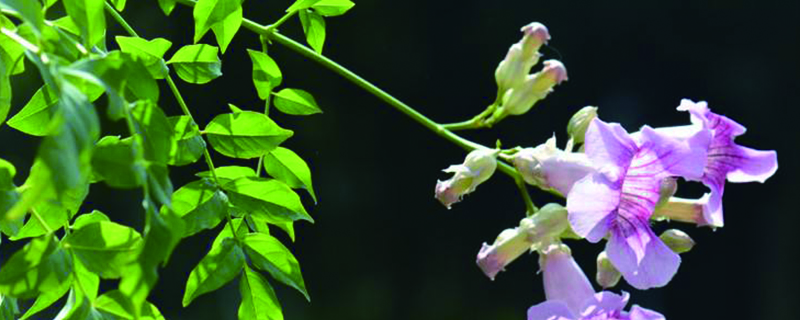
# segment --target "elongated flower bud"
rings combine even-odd
[[[517,43],[511,46],[504,60],[500,62],[495,72],[495,75],[498,87],[498,92],[502,94],[508,90],[517,86],[522,83],[532,67],[537,63],[540,56],[538,52],[539,48],[551,38],[546,27],[540,23],[535,22],[525,26],[520,30],[524,33],[523,38]]]
[[[680,230],[676,229],[668,229],[661,234],[660,239],[671,249],[678,254],[687,252],[691,250],[695,244],[694,240],[690,236],[684,232]]]
[[[562,301],[573,314],[580,314],[587,301],[593,297],[595,293],[587,277],[571,256],[571,252],[568,247],[562,244],[558,244],[549,247],[542,252],[539,263],[543,273],[543,277],[545,296],[548,301]]]
[[[495,150],[484,149],[470,152],[462,165],[452,165],[442,171],[455,174],[451,178],[445,181],[437,181],[435,192],[436,198],[449,209],[453,203],[458,202],[463,196],[475,190],[478,185],[489,179],[496,169],[496,157],[498,152]]]
[[[618,283],[621,278],[621,274],[612,264],[604,250],[597,256],[597,266],[596,281],[601,287],[606,288],[614,287]]]
[[[566,196],[571,189],[574,183],[586,176],[587,174],[595,172],[595,168],[584,153],[577,153],[565,152],[556,148],[555,138],[551,138],[545,143],[534,148],[526,148],[515,154],[512,161],[521,174],[524,180],[528,183],[545,189],[551,188]]]
[[[572,139],[575,144],[579,144],[584,142],[585,133],[593,119],[597,117],[597,113],[598,107],[586,106],[575,113],[569,121],[567,128],[567,132]]]
[[[524,253],[532,249],[539,249],[547,246],[557,240],[560,235],[569,228],[566,208],[560,205],[552,203],[542,207],[534,216],[520,220],[520,227],[504,230],[491,246],[484,243],[477,257],[477,264],[488,277],[492,279],[509,264]]]
[[[566,69],[562,63],[556,60],[548,60],[544,62],[544,68],[539,72],[527,76],[521,84],[508,90],[503,97],[503,105],[499,111],[506,115],[520,115],[525,113],[532,108],[535,103],[543,99],[552,91],[554,87],[567,79],[567,74]]]

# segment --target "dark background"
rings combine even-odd
[[[492,130],[464,133],[469,138],[489,146],[501,138],[505,147],[539,145],[555,132],[564,143],[566,122],[573,112],[586,105],[598,105],[603,120],[622,123],[630,132],[647,123],[654,127],[685,124],[689,115],[674,110],[682,98],[708,101],[712,110],[737,120],[750,130],[736,141],[757,149],[778,149],[780,169],[766,184],[727,184],[724,201],[726,226],[715,231],[677,223],[669,225],[687,231],[698,243],[687,255],[676,277],[667,287],[640,292],[624,284],[614,289],[632,292],[632,302],[661,312],[670,319],[799,319],[798,303],[797,194],[798,82],[800,51],[800,7],[794,1],[646,1],[595,2],[553,1],[360,1],[346,16],[328,19],[328,36],[324,53],[438,122],[467,120],[491,102],[496,92],[493,71],[510,46],[520,39],[519,27],[536,20],[547,25],[552,36],[544,56],[565,62],[570,79],[525,116],[509,118]],[[516,226],[525,209],[511,180],[500,173],[449,211],[433,198],[435,180],[448,178],[439,170],[462,161],[465,153],[339,76],[275,43],[269,50],[283,70],[285,86],[311,91],[325,113],[308,117],[287,116],[276,111],[270,114],[280,125],[295,130],[295,136],[284,144],[309,161],[320,202],[317,206],[301,191],[316,224],[298,223],[296,243],[289,245],[301,263],[312,302],[308,304],[298,292],[274,283],[287,319],[524,319],[527,308],[544,300],[536,255],[522,256],[492,282],[473,263],[482,242],[491,242],[502,229]],[[216,229],[182,241],[151,297],[168,319],[235,319],[239,297],[236,283],[195,300],[187,309],[179,306],[188,273],[206,252]],[[204,87],[178,82],[201,127],[217,114],[227,112],[228,101],[251,111],[263,108],[250,81],[251,65],[244,48],[258,49],[258,38],[242,28],[223,58],[223,76]],[[130,1],[123,14],[144,38],[165,37],[175,43],[168,56],[192,38],[191,9],[179,6],[168,19],[158,9],[155,0]],[[100,209],[118,220],[141,228],[140,191],[119,191],[96,185],[84,210]],[[1,156],[17,165],[20,180],[25,177],[38,141],[3,125]],[[245,16],[262,24],[278,20],[290,1],[245,1]],[[580,266],[593,278],[595,257],[604,245],[569,241]],[[15,113],[38,86],[35,71],[15,79]],[[205,170],[204,163],[171,170],[176,188],[190,181],[194,172]],[[162,86],[162,108],[172,116],[181,112],[166,87]],[[300,41],[303,37],[298,19],[291,19],[280,31]],[[698,197],[705,189],[695,186],[678,191],[682,196]],[[538,205],[557,200],[531,188]],[[125,133],[121,123],[105,123],[107,132]],[[109,18],[110,34],[121,35],[121,29]],[[237,163],[214,153],[216,164]],[[201,42],[216,44],[210,32]],[[103,288],[116,288],[112,281]]]

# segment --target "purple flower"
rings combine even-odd
[[[619,124],[609,124],[595,118],[588,129],[585,138],[585,153],[597,168],[597,172],[588,175],[575,183],[567,197],[567,205],[570,223],[576,233],[594,243],[608,236],[606,248],[609,258],[629,284],[639,289],[645,289],[662,286],[668,283],[677,271],[681,261],[679,256],[665,245],[654,233],[650,227],[649,220],[659,199],[662,180],[671,177],[681,177],[692,180],[701,179],[710,137],[709,130],[699,130],[687,139],[678,140],[661,134],[648,127],[642,129],[639,143],[635,142]]]
[[[692,126],[687,126],[658,129],[677,137],[686,136],[693,131],[702,130],[711,130],[712,136],[708,150],[708,155],[703,174],[700,180],[711,190],[703,211],[704,223],[714,227],[720,227],[724,226],[722,206],[722,197],[726,179],[731,182],[763,182],[774,174],[777,169],[777,155],[775,151],[764,151],[752,149],[738,145],[734,141],[735,137],[745,133],[746,129],[738,123],[724,116],[712,113],[704,101],[696,103],[684,98],[677,110],[688,111],[691,115]]]
[[[634,305],[628,313],[622,310],[628,302],[629,294],[625,293],[619,295],[606,291],[595,294],[588,300],[584,304],[580,313],[574,313],[561,301],[553,301],[549,300],[529,308],[527,320],[665,320],[664,316],[657,312]]]
[[[664,319],[662,315],[653,311],[635,306],[628,313],[622,310],[628,303],[629,294],[625,293],[619,295],[606,291],[595,293],[588,279],[572,257],[568,248],[563,245],[553,245],[545,249],[539,262],[543,272],[544,287],[547,301],[533,306],[528,311],[528,320],[548,320],[613,319],[651,320]]]

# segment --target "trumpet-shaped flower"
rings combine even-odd
[[[540,263],[543,275],[545,293],[547,301],[533,306],[528,311],[528,320],[589,320],[614,319],[637,320],[652,320],[665,319],[662,315],[656,312],[634,305],[629,313],[622,310],[628,303],[629,294],[625,293],[619,295],[606,291],[595,293],[588,279],[572,257],[568,248],[563,245],[552,245],[542,252]]]
[[[705,223],[714,227],[723,227],[722,197],[726,180],[732,182],[763,182],[774,174],[777,169],[777,155],[775,151],[760,151],[735,144],[734,139],[747,131],[744,126],[724,116],[711,112],[706,102],[694,102],[684,98],[677,110],[688,111],[691,115],[691,121],[694,130],[710,130],[713,135],[709,146],[707,159],[701,181],[711,190],[704,211]]]
[[[639,289],[645,289],[662,286],[668,283],[677,271],[680,264],[680,257],[666,246],[650,228],[649,221],[659,200],[663,180],[672,177],[682,177],[695,181],[701,178],[711,136],[709,130],[699,130],[691,136],[682,140],[676,139],[660,134],[648,127],[643,127],[638,144],[619,124],[609,124],[595,118],[588,129],[585,138],[585,153],[598,169],[575,183],[567,197],[567,205],[570,223],[576,233],[591,242],[597,242],[608,235],[606,248],[609,258],[629,284]]]

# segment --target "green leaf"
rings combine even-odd
[[[147,202],[145,207],[148,217],[148,225],[144,236],[145,244],[140,259],[145,266],[154,266],[162,262],[166,264],[172,252],[182,238],[184,231],[185,225],[181,218],[168,210],[163,213],[159,213],[155,210],[156,206],[151,202]]]
[[[215,168],[215,172],[220,184],[224,184],[231,181],[241,177],[255,177],[256,175],[255,171],[251,167],[235,166],[224,166]],[[210,171],[204,171],[196,174],[196,176],[209,179],[213,179],[213,176]]]
[[[228,201],[227,196],[215,186],[205,180],[200,180],[189,183],[177,190],[173,195],[172,200],[173,210],[177,216],[181,217],[186,225],[184,233],[184,237],[190,236],[205,229],[211,229],[215,227],[224,219],[227,213]]]
[[[324,18],[318,13],[304,9],[299,11],[299,15],[307,43],[318,53],[321,55],[326,36],[325,23]]]
[[[130,54],[119,51],[113,51],[100,58],[82,59],[63,71],[67,75],[101,86],[106,90],[109,100],[109,117],[113,120],[123,119],[124,115],[123,109],[127,107],[127,101],[148,100],[154,102],[158,101],[159,95],[158,85],[142,62],[138,60]]]
[[[250,212],[260,212],[269,215],[273,215],[282,216],[294,220],[305,220],[313,223],[313,219],[308,215],[301,202],[299,196],[284,183],[278,180],[255,177],[242,177],[222,185],[222,188],[228,192],[230,202],[235,206]]]
[[[203,294],[216,290],[235,278],[245,265],[245,257],[241,248],[231,239],[227,239],[222,241],[217,250],[211,250],[190,273],[186,286],[182,304],[185,308],[197,297]]]
[[[64,6],[68,15],[69,15],[81,31],[81,35],[84,39],[84,45],[87,49],[92,47],[105,37],[105,23],[104,0],[63,0]]]
[[[304,9],[309,8],[316,3],[320,1],[321,0],[297,0],[285,11],[288,12],[295,11]]]
[[[116,9],[116,10],[121,12],[122,11],[124,10],[126,4],[126,0],[110,0]]]
[[[81,32],[79,28],[72,19],[68,16],[64,16],[54,21],[53,22],[54,25],[61,29],[70,33],[74,35],[79,36]]]
[[[55,116],[60,124],[54,135],[47,136],[39,146],[38,156],[50,171],[58,174],[49,175],[55,188],[58,199],[63,200],[68,191],[84,186],[88,181],[90,170],[91,151],[99,135],[99,120],[94,108],[84,95],[68,82],[63,82],[61,86],[61,92]]]
[[[69,293],[66,303],[56,316],[55,320],[102,320],[104,319],[103,315],[92,306],[92,302],[82,294],[77,289],[73,288]]]
[[[13,10],[20,14],[22,20],[29,23],[33,28],[37,35],[44,26],[44,19],[42,7],[38,1],[24,0],[0,0],[0,8]]]
[[[281,143],[293,135],[292,131],[281,128],[265,114],[249,111],[244,111],[239,113],[222,114],[217,116],[206,126],[205,131],[211,144],[217,152],[229,157],[247,159],[260,157],[275,148]]]
[[[306,290],[298,261],[284,245],[274,237],[260,233],[248,234],[244,239],[245,249],[247,256],[255,267],[261,270],[269,272],[275,279],[298,290],[310,301],[310,298]]]
[[[52,200],[37,203],[32,210],[34,212],[41,218],[47,226],[47,228],[44,227],[39,219],[31,216],[27,222],[20,231],[16,235],[9,237],[11,240],[16,241],[25,238],[39,237],[48,233],[47,229],[55,231],[61,228],[69,219],[69,213],[57,203]]]
[[[228,106],[232,113],[239,113],[243,111],[243,110],[238,107],[234,105],[229,103]]]
[[[75,256],[81,260],[89,271],[93,272],[104,278],[119,278],[125,266],[135,260],[136,255],[142,246],[142,238],[137,231],[129,227],[112,222],[100,221],[85,226],[66,236],[62,242],[64,247],[72,251]]]
[[[61,283],[57,288],[43,292],[38,296],[33,304],[25,313],[21,318],[23,320],[28,318],[32,316],[37,313],[42,311],[50,306],[66,294],[69,290],[72,283],[71,279]]]
[[[234,239],[233,233],[231,229],[236,230],[236,237],[241,238],[245,237],[248,233],[248,227],[244,220],[240,218],[233,218],[232,221],[232,227],[228,225],[221,229],[217,236],[214,240],[212,244],[210,252],[218,252],[226,239]]]
[[[258,51],[247,49],[248,53],[253,63],[253,82],[257,90],[260,99],[265,100],[268,98],[274,88],[280,85],[282,81],[282,74],[278,66],[272,58],[271,58],[265,53]]]
[[[198,0],[195,5],[193,11],[193,15],[195,23],[195,27],[194,42],[197,43],[208,30],[214,25],[225,20],[229,16],[241,9],[242,0]],[[239,25],[241,22],[241,11],[239,11]]]
[[[46,86],[44,86],[37,90],[25,106],[15,115],[8,121],[8,125],[15,129],[27,134],[37,136],[45,136],[52,130],[51,121],[52,118],[50,109],[58,103],[58,98],[55,92],[54,92]]]
[[[171,138],[173,135],[173,127],[162,110],[152,102],[148,101],[138,101],[131,109],[131,115],[135,121],[136,131],[141,135],[143,142],[144,156],[147,160],[156,162],[160,164],[167,164],[172,147]]]
[[[84,264],[82,263],[80,259],[75,259],[73,254],[73,257],[74,287],[80,288],[82,292],[90,301],[94,301],[98,294],[100,281],[100,277],[96,274],[88,270]]]
[[[24,214],[28,209],[22,209],[22,216],[14,217],[14,213],[10,213],[12,208],[16,209],[20,197],[17,191],[12,191],[4,190],[0,192],[0,212],[6,213],[5,216],[0,216],[0,232],[10,237],[17,235],[24,226]]]
[[[222,53],[224,54],[228,46],[241,26],[243,19],[243,11],[241,6],[236,10],[230,14],[223,20],[214,24],[211,28],[214,33]]]
[[[274,104],[281,112],[294,115],[309,115],[318,113],[322,113],[316,102],[311,94],[305,91],[298,89],[284,89],[275,94]]]
[[[37,296],[41,293],[57,289],[66,281],[70,280],[71,266],[71,256],[59,247],[52,236],[45,236],[31,240],[23,249],[16,252],[7,260],[0,271],[0,294],[12,296],[25,299]]]
[[[13,179],[16,174],[16,169],[13,164],[5,160],[0,158],[0,190],[15,190],[15,185]]]
[[[75,230],[79,229],[87,225],[98,222],[107,221],[111,221],[103,212],[94,209],[91,213],[83,214],[77,217],[71,227]]]
[[[120,319],[134,319],[134,314],[124,294],[118,290],[112,290],[98,297],[94,304],[97,309]],[[146,303],[140,314],[142,319],[152,319],[156,320],[161,319],[165,319],[154,305],[150,303]]]
[[[199,160],[206,148],[206,144],[202,137],[199,129],[190,116],[173,116],[167,118],[173,130],[173,134],[171,139],[172,145],[170,152],[168,163],[169,165],[180,166],[191,164]]]
[[[105,136],[97,143],[95,151],[92,157],[92,167],[97,178],[104,180],[107,185],[117,188],[135,188],[141,186],[145,180],[145,169],[142,164],[137,162],[135,156],[135,150],[132,144],[133,139],[129,138],[120,140],[118,136]]]
[[[165,15],[169,16],[176,5],[177,1],[175,0],[158,0],[159,5],[162,10],[165,14]]]
[[[132,37],[116,36],[115,38],[122,52],[128,53],[141,60],[152,76],[156,79],[163,79],[168,75],[169,70],[163,58],[164,55],[172,45],[171,41],[161,38],[157,38],[149,41],[145,39],[136,37]]]
[[[240,279],[240,285],[241,303],[238,312],[238,319],[245,320],[280,320],[284,319],[282,313],[281,306],[274,291],[269,283],[257,272],[245,266],[243,275]]]
[[[272,215],[266,214],[258,211],[248,216],[252,221],[256,228],[256,230],[260,230],[262,224],[270,224],[274,225],[278,227],[282,230],[287,233],[293,243],[295,240],[295,234],[293,226],[294,222],[292,219],[284,216]],[[267,233],[266,231],[261,233]]]
[[[5,320],[11,320],[16,318],[16,315],[20,313],[20,311],[17,303],[17,299],[12,297],[4,296],[0,294],[0,319]]]
[[[12,90],[9,76],[6,71],[7,70],[5,64],[4,59],[0,59],[0,127],[4,123],[7,118],[8,114],[10,110],[12,97]]]
[[[329,17],[334,16],[342,15],[349,10],[355,5],[352,1],[348,0],[321,0],[310,7],[316,12],[323,16]]]
[[[22,73],[25,69],[24,62],[26,49],[15,40],[9,37],[4,34],[0,33],[0,64],[5,64],[5,71],[0,76],[5,75],[12,75]],[[0,27],[10,30],[17,30],[16,26],[13,22],[3,15],[0,15]]]
[[[203,44],[185,46],[179,49],[166,64],[173,64],[178,75],[182,79],[187,82],[195,84],[204,84],[221,76],[221,62],[218,56],[218,48],[214,46]]]
[[[308,190],[315,202],[317,201],[315,193],[312,186],[311,173],[309,168],[305,161],[294,152],[288,149],[282,147],[278,147],[265,156],[264,161],[264,167],[267,173],[273,177],[285,183],[292,188],[304,188]]]

